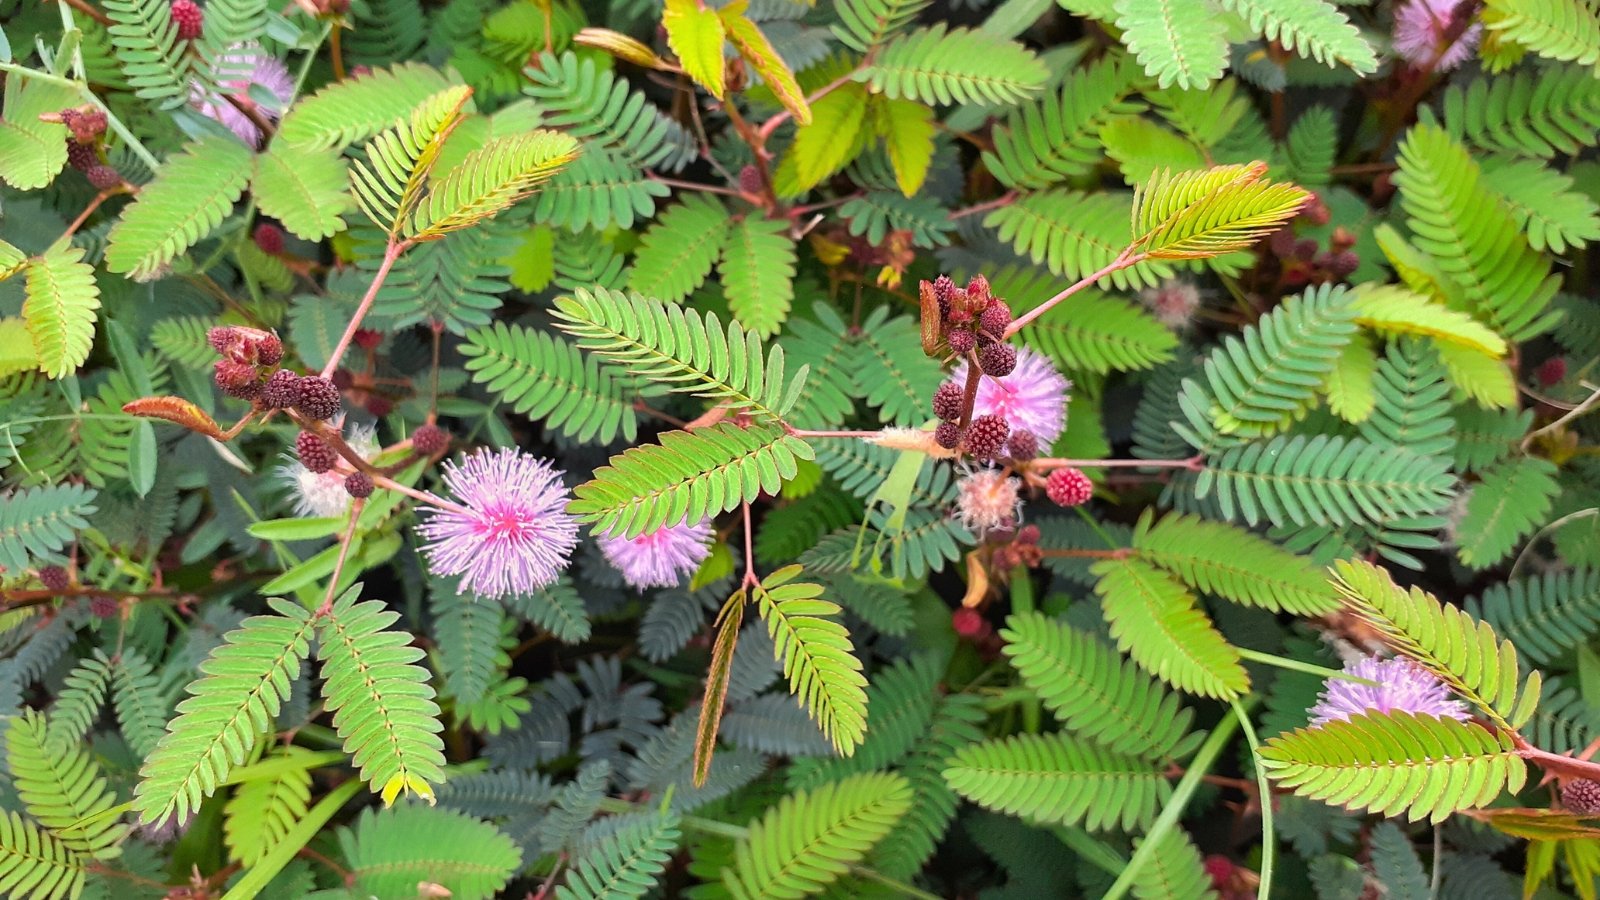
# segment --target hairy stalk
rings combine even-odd
[[[1202,470],[1205,456],[1198,454],[1191,457],[1179,460],[1107,459],[1102,460],[1058,458],[1038,458],[1028,463],[1029,467],[1044,470],[1066,467],[1081,468],[1172,468],[1196,471]]]
[[[330,577],[328,587],[324,600],[314,614],[319,617],[330,613],[334,603],[340,578],[347,559],[350,545],[354,538],[356,527],[365,504],[365,499],[354,499],[348,512],[348,522],[345,530],[340,539],[340,550]]]

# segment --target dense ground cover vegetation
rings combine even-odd
[[[1590,242],[1600,237],[1600,13],[1591,0],[731,0],[208,0],[0,0],[0,895],[17,898],[962,897],[1596,897],[1600,846],[1600,472],[1595,453],[1600,320]]]

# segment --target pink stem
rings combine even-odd
[[[1029,463],[1029,468],[1050,469],[1063,467],[1084,468],[1179,468],[1197,471],[1201,468],[1204,460],[1201,454],[1184,459],[1176,460],[1108,459],[1097,460],[1087,459],[1043,458],[1035,459]]]
[[[465,515],[472,515],[472,511],[466,507],[444,499],[430,493],[417,490],[401,484],[386,476],[379,474],[375,474],[371,476],[375,485],[398,492],[421,502],[443,509]]]
[[[379,290],[386,279],[392,267],[406,247],[405,243],[391,242],[386,248],[382,262],[359,306],[320,374],[324,378],[329,378],[337,368],[343,354],[351,343],[365,316],[369,311]]]
[[[1105,267],[1085,277],[1014,321],[1006,330],[1003,337],[1010,338],[1032,321],[1042,315],[1060,302],[1092,284],[1104,276],[1143,261],[1144,255],[1124,250],[1118,257]]]

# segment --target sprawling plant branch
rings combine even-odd
[[[395,263],[403,252],[411,246],[411,241],[396,240],[392,237],[387,245],[381,262],[367,290],[330,357],[320,374],[324,378],[329,378],[337,368],[345,352],[352,341],[365,316],[370,310],[379,291]]]

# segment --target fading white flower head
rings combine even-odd
[[[964,527],[981,535],[989,531],[1015,525],[1019,503],[1020,479],[1013,477],[1004,477],[997,469],[983,468],[963,479],[958,483],[957,513]]]
[[[348,509],[351,498],[345,487],[345,478],[349,473],[348,466],[341,464],[326,472],[320,473],[311,472],[291,454],[286,454],[287,462],[275,471],[289,486],[295,511],[298,516],[319,517],[342,516]],[[370,461],[380,449],[372,426],[355,425],[345,436],[345,440],[362,459]],[[341,428],[343,419],[330,423],[336,428]]]

